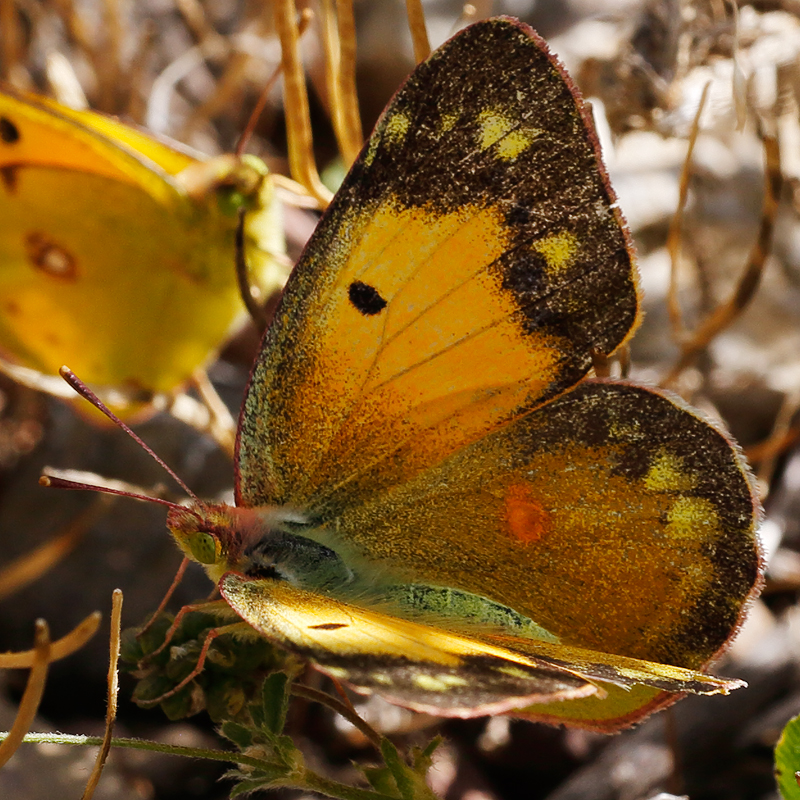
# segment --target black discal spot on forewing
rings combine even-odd
[[[366,316],[372,316],[381,312],[386,307],[387,302],[379,293],[375,288],[360,281],[354,281],[350,286],[348,292],[350,301],[359,312]]]
[[[20,132],[16,125],[7,117],[0,117],[0,138],[4,142],[10,144],[16,143],[20,138]]]
[[[309,628],[315,630],[336,630],[348,627],[348,625],[343,623],[324,623],[320,624],[308,626]]]

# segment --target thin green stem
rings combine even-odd
[[[378,733],[350,707],[328,694],[304,685],[292,684],[291,689],[291,694],[324,705],[340,715],[360,731],[376,748],[380,752],[382,736]]]
[[[261,758],[257,758],[233,752],[164,744],[146,740],[126,738],[114,738],[111,742],[112,747],[146,751],[183,757],[200,758],[266,770],[285,765]],[[305,769],[291,775],[292,783],[281,781],[281,785],[315,791],[333,798],[344,800],[399,800],[395,797],[370,790],[357,788],[328,779],[309,770]],[[102,746],[104,737],[47,733],[29,733],[23,739],[23,743],[56,744],[79,746]],[[0,741],[4,740],[8,733],[0,732]]]

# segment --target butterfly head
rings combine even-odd
[[[187,507],[173,507],[168,514],[167,525],[176,541],[187,557],[202,564],[211,579],[216,582],[227,572],[232,571],[254,578],[268,578],[287,581],[301,587],[314,590],[331,590],[351,584],[354,579],[353,572],[339,553],[317,539],[327,535],[313,526],[300,514],[290,509],[274,507],[247,508],[218,504],[196,503]]]
[[[230,570],[242,571],[247,565],[246,553],[252,543],[269,536],[270,527],[278,520],[272,520],[268,508],[257,513],[254,509],[240,508],[224,504],[195,503],[189,506],[172,508],[167,516],[167,526],[181,549],[187,557],[203,565],[211,578],[217,581],[221,575]]]

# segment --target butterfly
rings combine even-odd
[[[234,239],[239,204],[248,208],[246,232],[253,284],[267,292],[284,280],[278,256],[283,249],[279,211],[265,165],[255,157],[207,159],[174,142],[160,140],[97,112],[72,110],[46,98],[4,90],[0,100],[0,350],[23,377],[26,369],[53,376],[66,360],[91,384],[124,390],[130,399],[175,389],[211,358],[243,311],[233,265]]]
[[[725,693],[741,684],[702,672],[735,632],[761,581],[757,499],[742,454],[725,434],[675,397],[631,383],[586,379],[596,354],[610,355],[630,339],[639,318],[639,286],[629,237],[599,156],[599,146],[585,106],[565,71],[530,28],[510,18],[495,18],[463,29],[416,69],[391,102],[318,226],[292,275],[254,366],[241,413],[237,440],[236,506],[195,502],[168,512],[168,527],[186,556],[202,564],[234,614],[260,634],[363,693],[374,693],[408,708],[456,718],[498,713],[607,731],[623,728],[688,692]]]

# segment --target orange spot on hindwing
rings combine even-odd
[[[508,487],[505,499],[507,524],[509,533],[514,540],[524,544],[541,541],[549,532],[551,523],[549,513],[533,496],[529,486],[517,484]]]

